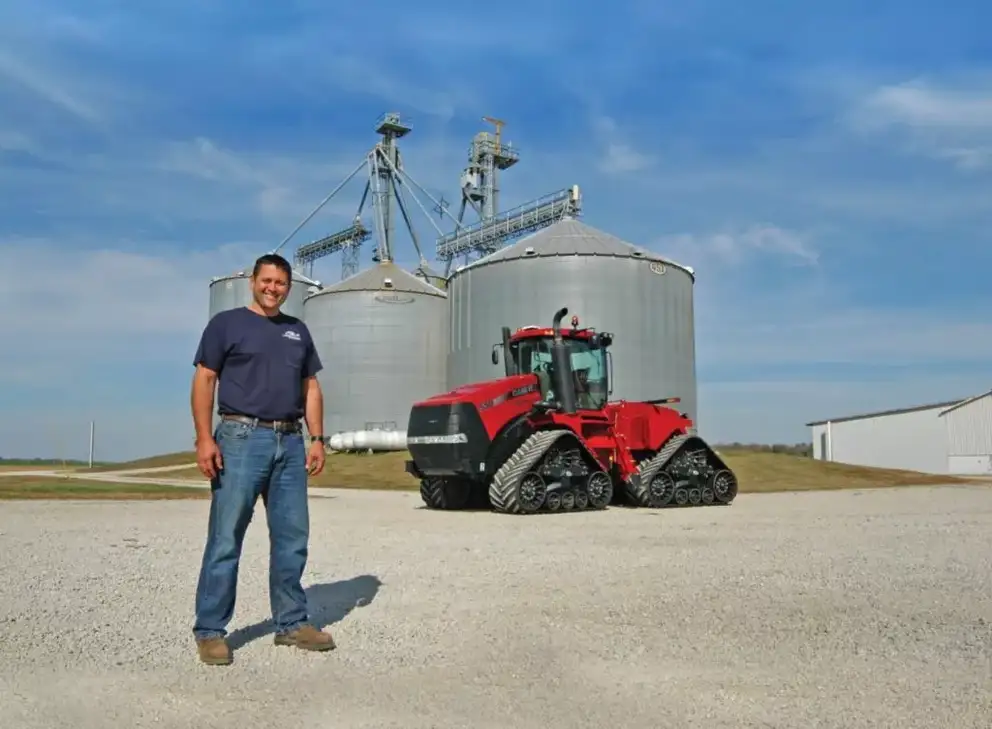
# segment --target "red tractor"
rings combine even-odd
[[[505,378],[464,385],[412,405],[406,440],[411,457],[405,470],[421,480],[421,496],[430,509],[458,509],[487,502],[496,511],[516,514],[602,508],[621,500],[634,506],[658,508],[673,505],[730,504],[737,495],[737,478],[715,452],[696,434],[691,418],[664,405],[680,401],[677,397],[643,402],[609,401],[612,334],[579,327],[574,315],[570,331],[560,327],[568,308],[556,312],[551,328],[524,327],[513,333],[503,326],[501,344],[493,345],[492,362],[499,363],[498,348],[504,350]]]

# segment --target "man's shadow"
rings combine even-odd
[[[347,580],[330,583],[316,584],[305,589],[311,622],[318,630],[340,621],[355,608],[367,605],[373,601],[382,583],[375,575],[362,575]],[[269,619],[262,622],[237,629],[229,634],[227,642],[233,652],[250,642],[274,633],[274,623]]]

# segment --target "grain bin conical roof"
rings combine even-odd
[[[645,248],[634,245],[618,237],[575,219],[568,218],[557,222],[483,258],[457,269],[456,273],[468,269],[510,260],[574,255],[631,258],[656,261],[681,268],[692,274],[692,269]]]
[[[381,262],[344,280],[325,288],[323,292],[334,293],[349,291],[389,291],[446,297],[446,293],[420,278],[391,262]]]

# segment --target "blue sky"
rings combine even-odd
[[[503,176],[503,208],[574,183],[584,190],[584,221],[695,267],[700,418],[704,435],[716,441],[802,441],[808,419],[968,396],[991,386],[992,53],[985,34],[992,12],[971,1],[951,3],[630,2],[621,13],[613,5],[510,1],[492,6],[397,3],[391,15],[311,0],[248,3],[13,0],[0,7],[0,255],[5,261],[0,328],[0,455],[85,456],[89,419],[97,421],[97,457],[125,458],[190,447],[189,362],[206,316],[209,278],[242,267],[283,238],[360,160],[375,138],[374,121],[383,111],[399,110],[416,128],[402,143],[409,172],[433,194],[454,200],[469,141],[487,114],[507,120],[506,137],[521,149],[522,162]],[[362,191],[355,181],[292,241],[304,242],[346,224]],[[317,266],[319,279],[337,280],[337,258]],[[413,211],[422,239],[435,237],[426,217]],[[397,258],[414,261],[412,247],[403,242]]]

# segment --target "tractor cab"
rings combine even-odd
[[[538,378],[542,400],[556,403],[563,412],[574,412],[578,410],[600,410],[605,406],[611,393],[610,371],[612,362],[608,348],[613,341],[610,333],[598,333],[590,328],[579,328],[578,316],[572,316],[570,331],[560,327],[560,320],[568,311],[563,308],[556,315],[552,327],[525,326],[513,332],[507,327],[503,327],[503,341],[492,348],[492,364],[499,364],[498,347],[504,350],[505,375],[535,374]]]

